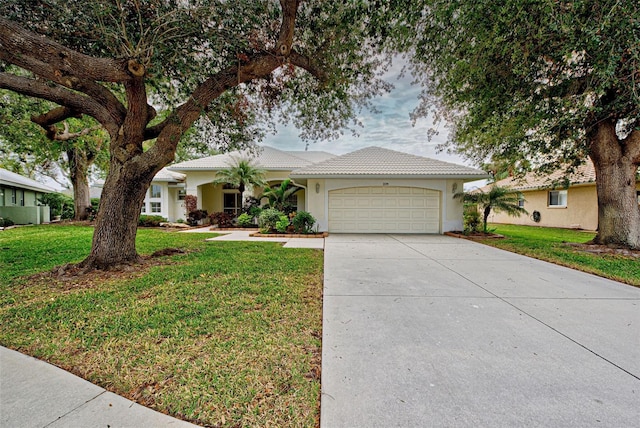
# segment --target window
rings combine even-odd
[[[145,214],[143,213],[146,213],[146,203],[144,203],[142,204],[141,213]]]
[[[567,190],[561,190],[557,191],[549,191],[548,206],[563,207],[567,207]]]
[[[18,204],[21,206],[25,206],[24,190],[19,190],[18,193],[19,201],[18,199]]]
[[[294,210],[295,211],[297,211],[298,205],[298,198],[297,194],[292,194],[294,195],[291,195],[287,198],[286,203],[291,206]]]
[[[154,213],[160,213],[161,211],[161,203],[159,202],[151,202],[150,204],[151,212]]]
[[[183,201],[185,199],[186,193],[186,189],[178,189],[178,199],[179,201]]]
[[[11,189],[11,203],[12,205],[16,205],[17,201],[17,190],[15,189]]]
[[[150,198],[161,198],[161,186],[155,184],[151,186]]]
[[[239,216],[242,205],[242,197],[238,191],[234,193],[223,193],[223,211],[234,216]]]

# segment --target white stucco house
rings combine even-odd
[[[170,221],[174,221],[186,218],[183,201],[186,194],[185,189],[185,182],[186,176],[163,168],[155,176],[148,190],[141,210],[141,214],[162,216]]]
[[[288,179],[301,188],[292,201],[298,210],[308,211],[316,218],[319,230],[340,233],[439,233],[462,229],[463,205],[452,195],[462,189],[465,182],[488,178],[485,172],[465,166],[376,147],[369,147],[339,156],[319,151],[284,151],[269,147],[261,147],[256,154],[233,152],[174,164],[156,176],[145,201],[145,213],[162,215],[173,221],[185,217],[184,207],[180,207],[180,195],[191,194],[198,197],[198,208],[206,210],[210,213],[224,211],[237,214],[242,206],[242,197],[237,190],[229,186],[213,183],[217,171],[229,168],[239,157],[252,158],[254,163],[266,171],[266,179],[269,186],[275,186]],[[263,189],[251,189],[244,194],[260,195]],[[171,182],[162,176],[167,172],[173,174]]]

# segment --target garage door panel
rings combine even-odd
[[[439,233],[440,227],[440,199],[439,192],[428,189],[405,187],[368,187],[341,189],[329,192],[329,230],[333,232],[378,233]]]

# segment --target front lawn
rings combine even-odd
[[[505,239],[487,239],[480,241],[485,244],[566,266],[583,271],[630,284],[640,286],[640,259],[636,257],[606,254],[593,254],[566,243],[584,243],[590,240],[595,236],[595,232],[539,227],[495,224],[490,226],[497,233],[505,236]]]
[[[172,233],[160,230],[141,229],[138,233],[138,250],[143,255],[168,247],[182,248],[188,253],[151,261],[146,267],[114,275],[100,273],[87,278],[61,278],[35,274],[48,271],[57,266],[82,260],[89,252],[93,229],[88,227],[51,225],[18,228],[0,232],[0,344],[50,362],[105,388],[165,413],[206,426],[316,426],[319,414],[322,283],[322,251],[286,248],[276,243],[226,242],[204,242],[208,234]]]

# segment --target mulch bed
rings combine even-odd
[[[256,232],[249,235],[249,236],[254,237],[263,237],[270,238],[268,237],[279,238],[324,238],[328,236],[328,232],[319,233],[303,234],[299,234],[277,233],[271,233],[265,234],[260,232]]]
[[[472,240],[495,239],[501,239],[506,238],[502,235],[493,233],[489,233],[477,232],[465,234],[464,232],[458,231],[452,231],[448,232],[444,232],[444,235],[450,236],[458,238]]]
[[[635,258],[640,258],[640,250],[633,250],[613,247],[605,245],[594,244],[584,243],[570,243],[566,242],[563,244],[581,251],[599,255],[604,255],[621,256]]]

